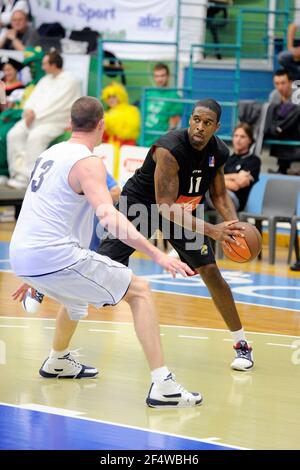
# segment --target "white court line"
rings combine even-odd
[[[7,259],[0,259],[0,263],[4,262],[8,262],[11,260]]]
[[[97,332],[112,333],[121,333],[120,331],[116,330],[110,330],[94,329],[90,329],[87,331],[93,332]]]
[[[206,337],[198,336],[182,335],[178,335],[179,338],[195,339],[200,339],[207,340],[210,338]]]
[[[273,346],[286,347],[296,349],[299,347],[296,345],[281,344],[277,343],[265,343],[268,345]]]
[[[0,328],[17,328],[26,329],[30,327],[27,325],[0,325]]]
[[[51,407],[44,405],[32,403],[27,403],[29,404],[21,405],[16,405],[17,408],[28,409],[26,410],[34,411],[43,412],[51,414],[59,415],[73,418],[85,414],[85,412],[80,412],[75,410],[65,409],[61,408]]]
[[[249,450],[249,449],[242,447],[235,446],[230,444],[222,444],[219,442],[213,442],[219,439],[218,437],[214,437],[206,438],[202,439],[189,436],[183,436],[179,434],[176,434],[162,431],[158,431],[142,427],[130,425],[126,425],[122,423],[113,422],[80,416],[72,416],[72,418],[80,420],[93,422],[111,425],[116,426],[123,428],[128,429],[138,430],[161,435],[165,435],[178,438],[200,442],[211,443],[218,446],[227,446],[236,449],[245,450]],[[1,402],[0,401],[0,405],[15,408],[31,410],[29,409],[30,404],[15,405],[7,403]],[[51,407],[43,406],[40,410],[41,413],[54,414]]]
[[[228,330],[219,328],[199,327],[179,325],[160,324],[161,329],[162,328],[185,329],[205,331],[211,331],[224,332],[228,333]],[[45,321],[50,321],[54,322],[55,318],[31,317],[23,316],[25,317],[17,317],[13,316],[9,317],[5,316],[0,316],[0,320],[3,319],[12,320],[10,319],[21,320],[32,320],[36,321],[40,320]],[[247,329],[246,333],[256,335],[268,336],[292,338],[296,338],[299,339],[300,335],[277,334],[273,333],[263,332],[256,332],[248,330]],[[133,328],[133,322],[117,322],[113,321],[91,320],[81,320],[80,323],[95,323],[104,324],[132,326]]]
[[[221,341],[229,342],[233,342],[233,339],[226,339],[228,338],[224,339]],[[249,344],[253,343],[253,341],[251,341],[247,340],[248,345]],[[248,333],[248,331],[245,332]]]

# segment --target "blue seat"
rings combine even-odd
[[[289,246],[288,263],[291,263],[293,248],[295,248],[296,259],[297,263],[300,259],[299,246],[298,235],[297,224],[300,220],[300,193],[298,197],[297,204],[296,215],[292,217],[291,228],[291,232]]]
[[[270,177],[270,175],[266,174],[260,174],[259,179],[259,181],[251,188],[246,205],[243,211],[244,212],[248,212],[258,214],[260,214],[262,209],[263,199],[265,189],[266,185],[267,182]]]
[[[248,202],[245,210],[239,214],[241,220],[247,220],[251,218],[255,220],[256,224],[261,232],[261,225],[264,220],[268,220],[269,242],[269,263],[274,265],[275,259],[276,237],[277,222],[287,222],[291,224],[296,213],[298,200],[300,189],[300,178],[296,177],[281,175],[261,175],[260,181],[254,187],[249,196]]]

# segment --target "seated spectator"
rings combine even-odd
[[[24,11],[20,10],[14,10],[11,19],[11,28],[4,28],[1,33],[0,38],[0,49],[23,51],[26,47],[31,46],[39,46],[39,36],[36,30],[30,25],[28,19],[28,15]]]
[[[1,2],[0,5],[0,28],[6,26],[8,26],[11,22],[12,13],[17,10],[22,11],[28,15],[30,15],[30,6],[28,1],[24,0],[4,0],[1,6]]]
[[[21,80],[20,81],[18,77],[18,73],[23,67],[23,63],[20,62],[11,58],[6,57],[2,57],[0,64],[0,70],[4,73],[3,81],[5,86],[6,96],[10,98],[15,90],[24,89],[24,85]],[[8,103],[12,103],[14,100],[8,100]]]
[[[300,106],[293,102],[293,83],[289,73],[285,70],[279,70],[275,72],[273,79],[275,89],[270,95],[269,99],[270,105],[267,112],[264,133],[265,139],[286,140],[300,140]],[[278,169],[276,173],[286,174],[292,162],[300,159],[300,151],[296,146],[278,145],[272,145],[270,151],[270,155],[278,158]],[[274,170],[269,170],[270,173],[274,173]]]
[[[113,82],[103,89],[101,98],[108,108],[105,114],[105,131],[103,141],[104,142],[112,143],[118,152],[121,145],[136,145],[137,139],[140,133],[141,119],[139,111],[137,107],[129,104],[129,99],[126,89],[119,83]]]
[[[38,83],[25,105],[24,108],[23,118],[11,129],[7,136],[7,148],[8,162],[10,178],[7,184],[11,187],[16,188],[22,188],[27,186],[36,159],[48,146],[50,142],[64,132],[68,122],[71,107],[74,101],[80,97],[80,85],[70,72],[63,71],[63,58],[56,52],[51,52],[43,57],[43,68],[46,74]]]
[[[258,181],[259,177],[261,162],[260,158],[251,151],[251,146],[254,142],[252,129],[247,123],[241,123],[234,129],[232,142],[233,146],[233,153],[226,162],[224,167],[225,185],[235,207],[237,211],[242,211],[246,205],[250,191],[253,185]],[[209,195],[206,195],[206,201],[209,208],[214,208]]]
[[[42,59],[44,54],[40,48],[28,48],[24,53],[25,58],[23,62],[23,67],[30,66],[32,81],[26,85],[20,101],[21,102],[15,101],[10,105],[11,107],[7,108],[7,105],[3,106],[3,111],[0,115],[0,184],[6,184],[8,179],[9,171],[8,173],[7,154],[7,134],[22,117],[24,105],[28,99],[37,83],[41,79],[44,74],[42,67]],[[4,82],[3,87],[4,89]]]
[[[274,73],[273,78],[274,90],[270,94],[268,100],[269,104],[280,104],[284,102],[297,102],[293,99],[294,95],[296,98],[297,89],[293,87],[293,81],[290,74],[287,70],[283,69],[279,69]]]
[[[169,130],[177,128],[180,122],[183,111],[183,106],[179,103],[164,101],[163,98],[180,98],[179,94],[175,90],[169,89],[170,72],[168,66],[163,63],[158,63],[154,66],[153,77],[157,90],[149,90],[147,94],[145,120],[145,145],[150,146],[157,140],[159,136]],[[158,131],[157,135],[147,134],[147,131]],[[151,100],[152,96],[154,98],[161,97],[163,100]]]
[[[228,6],[232,4],[232,0],[214,0],[208,3],[207,14],[207,29],[210,30],[213,40],[214,44],[219,44],[220,42],[219,36],[218,32],[219,28],[226,26],[228,23]],[[220,51],[220,49],[216,49],[216,58],[220,60],[222,57]]]
[[[278,60],[281,66],[286,70],[287,70],[292,80],[296,80],[300,79],[300,46],[295,47],[295,37],[297,29],[300,27],[300,19],[299,17],[295,19],[295,21],[288,26],[287,43],[288,50],[281,52],[278,56]]]

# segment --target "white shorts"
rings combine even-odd
[[[88,250],[83,250],[83,257],[76,263],[68,267],[54,273],[37,276],[27,277],[22,277],[23,280],[41,293],[56,300],[65,306],[71,319],[78,320],[88,314],[88,304],[93,305],[98,308],[108,305],[115,305],[123,298],[129,287],[132,276],[132,271],[125,266],[95,252]]]

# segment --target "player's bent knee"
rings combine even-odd
[[[215,275],[220,272],[216,264],[212,263],[210,264],[204,265],[197,269],[198,272],[203,276]]]
[[[225,282],[221,274],[219,269],[216,264],[212,263],[201,267],[198,271],[200,274],[204,282],[209,283],[211,282],[215,284],[219,284]]]
[[[146,291],[150,291],[150,287],[149,282],[145,279],[141,277],[137,276],[133,276],[132,278],[132,282],[131,284],[134,290],[140,290],[144,292]]]
[[[222,288],[227,284],[220,271],[216,264],[210,264],[202,267],[198,270],[204,282],[211,287],[213,286],[217,288]]]
[[[150,286],[148,281],[142,278],[133,275],[132,280],[127,293],[125,297],[124,296],[124,300],[130,302],[133,298],[140,297],[146,297],[150,296],[151,293]]]

